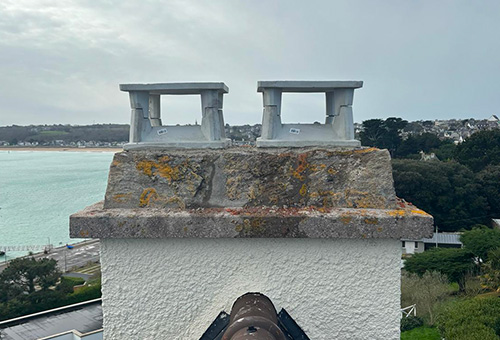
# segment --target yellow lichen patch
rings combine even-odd
[[[380,150],[379,149],[374,147],[369,147],[371,148],[367,148],[356,150],[353,152],[359,154],[365,153],[368,153],[376,151]]]
[[[83,238],[85,238],[89,236],[89,232],[86,230],[81,230],[80,232],[80,236]]]
[[[424,211],[419,209],[414,209],[410,211],[412,212],[411,213],[419,214],[427,216],[432,216],[430,215]]]
[[[341,194],[333,192],[334,191],[328,190],[319,190],[316,192],[314,192],[309,195],[310,198],[315,198],[320,197],[321,201],[321,206],[325,208],[329,208],[333,207],[337,205],[340,199]]]
[[[188,228],[186,227],[183,228],[184,233],[187,233],[188,232]]]
[[[364,223],[369,224],[378,224],[379,222],[377,218],[373,217],[369,217],[364,219]]]
[[[379,150],[378,148],[370,147],[371,148],[366,148],[351,150],[345,150],[334,152],[338,155],[348,156],[354,154],[361,154],[373,152]]]
[[[132,193],[125,193],[121,194],[116,194],[112,196],[112,198],[115,202],[119,203],[123,203],[131,199],[132,195]]]
[[[382,232],[383,228],[382,227],[378,227],[377,230],[378,232]]]
[[[120,165],[121,163],[116,160],[113,160],[113,162],[111,164],[112,167],[115,167]]]
[[[320,196],[321,195],[317,192],[313,192],[309,194],[309,197],[312,198],[316,198]]]
[[[381,196],[377,196],[370,193],[351,189],[345,189],[344,194],[347,206],[353,208],[383,208],[385,205],[385,199]]]
[[[238,189],[238,185],[241,181],[241,176],[237,176],[236,178],[234,177],[228,177],[226,181],[226,192],[229,199],[233,200],[240,199],[240,195],[241,191]]]
[[[404,210],[391,210],[387,212],[388,215],[393,217],[404,216],[406,214]]]
[[[146,176],[152,177],[157,175],[167,179],[171,182],[177,180],[181,179],[183,177],[179,165],[175,166],[170,166],[168,163],[171,157],[165,156],[160,158],[158,162],[146,160],[139,161],[136,165],[137,170],[142,171]],[[182,165],[187,166],[188,164],[186,160]]]
[[[307,188],[306,184],[302,184],[300,191],[299,189],[299,193],[301,196],[305,196],[307,193]]]
[[[309,164],[309,169],[314,172],[320,171],[321,170],[327,167],[326,166],[325,164]]]
[[[154,201],[158,200],[159,196],[154,188],[148,188],[144,190],[141,195],[140,198],[139,206],[142,207],[149,206],[152,201]]]
[[[164,200],[161,200],[168,204],[175,203],[177,204],[180,209],[185,209],[185,204],[183,200],[176,196],[175,196],[168,198]]]
[[[277,195],[270,195],[269,198],[270,203],[277,205],[279,202],[279,196]]]
[[[264,229],[265,221],[260,218],[254,218],[250,219],[244,219],[242,224],[240,224],[236,225],[235,230],[235,231],[240,232],[252,233],[253,234],[262,232]]]
[[[338,172],[339,171],[332,169],[334,168],[330,168],[327,170],[328,174],[333,175],[337,174]]]
[[[247,194],[248,199],[251,200],[255,200],[259,195],[260,197],[260,190],[253,185],[250,188],[248,193]]]

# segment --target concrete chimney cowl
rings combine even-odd
[[[285,308],[311,339],[400,339],[400,283],[401,239],[416,239],[432,236],[433,218],[423,211],[397,198],[395,194],[389,153],[385,150],[348,145],[337,146],[327,143],[315,146],[310,134],[302,140],[272,139],[288,130],[275,122],[258,147],[229,147],[215,128],[223,121],[221,95],[228,87],[213,84],[217,111],[209,110],[218,123],[207,122],[208,130],[216,133],[197,135],[214,137],[217,147],[193,147],[200,143],[166,141],[164,146],[137,143],[125,151],[116,153],[111,164],[105,200],[70,216],[70,236],[76,238],[101,238],[102,286],[105,339],[199,339],[220,311],[229,311],[234,300],[247,292],[259,292],[271,298],[277,308]],[[336,112],[344,114],[343,125],[353,110],[340,108],[330,94],[330,122]],[[288,86],[288,90],[304,90],[296,82],[272,84],[261,82],[262,89]],[[146,119],[150,122],[160,118],[154,113]]]

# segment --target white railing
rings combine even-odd
[[[416,304],[414,304],[404,308],[401,308],[401,311],[403,315],[403,317],[416,316]]]
[[[12,245],[8,246],[0,245],[0,251],[5,251],[3,252],[12,251],[30,251],[45,250],[49,250],[53,248],[53,245]]]

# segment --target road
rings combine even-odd
[[[99,261],[99,257],[100,245],[99,240],[89,240],[77,244],[73,244],[74,248],[68,250],[66,246],[53,248],[49,254],[37,253],[32,256],[37,259],[44,258],[54,259],[58,262],[58,266],[61,271],[64,272],[70,271],[71,268],[83,266],[90,261]],[[0,263],[0,273],[9,264],[7,263]]]

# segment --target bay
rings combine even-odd
[[[74,213],[96,202],[103,200],[105,192],[109,168],[114,152],[72,152],[50,151],[0,151],[0,251],[3,246],[21,246],[46,245],[50,241],[55,246],[78,242],[82,240],[69,238],[69,216]],[[7,252],[8,258],[25,255],[27,251],[21,252]],[[0,259],[5,260],[5,256]]]

